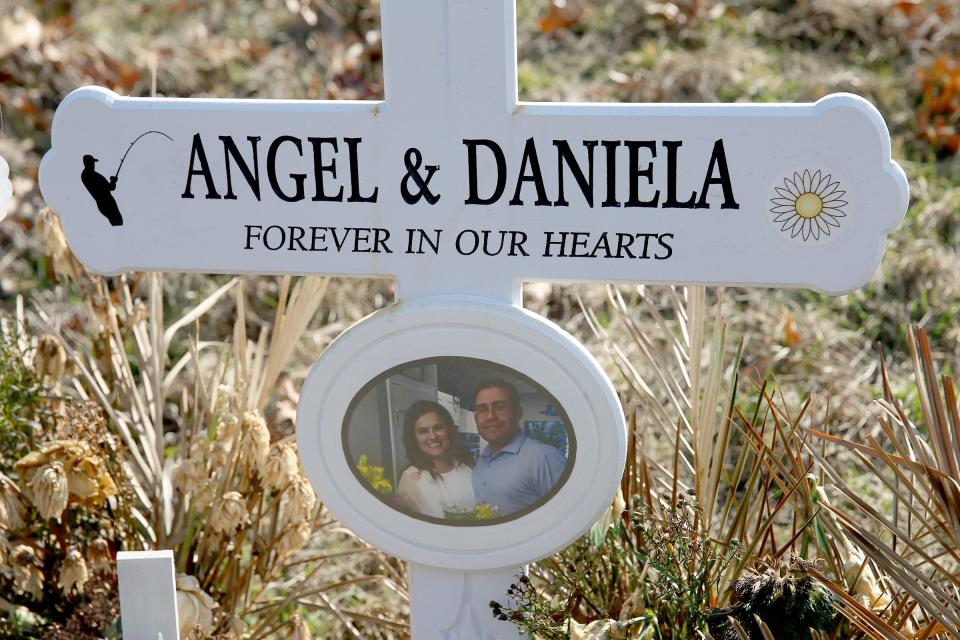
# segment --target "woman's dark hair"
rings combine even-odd
[[[471,467],[475,464],[473,457],[464,447],[456,426],[449,411],[437,402],[422,400],[413,403],[405,413],[403,429],[403,442],[408,458],[415,467],[421,470],[428,471],[436,477],[432,458],[420,450],[416,440],[415,427],[417,420],[421,417],[428,414],[436,414],[447,427],[450,444],[449,452],[453,460]]]

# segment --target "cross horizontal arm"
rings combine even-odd
[[[410,291],[457,291],[509,287],[523,279],[807,286],[837,293],[862,285],[878,266],[885,236],[905,212],[908,191],[903,173],[890,159],[889,137],[877,110],[856,96],[836,95],[808,105],[627,105],[527,104],[478,116],[438,103],[424,103],[418,113],[365,102],[204,101],[121,98],[103,89],[87,88],[70,95],[56,113],[52,150],[41,165],[41,186],[48,203],[61,215],[70,244],[83,262],[106,274],[129,269],[215,272],[331,274],[398,277]]]

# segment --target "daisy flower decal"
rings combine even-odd
[[[795,171],[793,176],[785,178],[783,187],[775,187],[777,196],[770,200],[772,207],[770,211],[775,214],[774,223],[782,224],[781,231],[789,233],[791,238],[801,237],[803,241],[818,240],[823,236],[829,236],[832,228],[840,228],[840,219],[846,217],[843,209],[848,203],[842,198],[847,191],[839,190],[840,185],[838,181],[832,181],[832,174],[825,174],[819,169],[812,175],[808,169],[801,175]]]

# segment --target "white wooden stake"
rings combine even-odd
[[[0,220],[5,217],[9,201],[11,200],[12,194],[12,184],[9,178],[9,168],[7,162],[0,156]]]
[[[179,640],[179,626],[177,610],[173,551],[169,550],[135,552],[119,552],[117,558],[122,633],[124,640]]]

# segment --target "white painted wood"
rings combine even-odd
[[[127,640],[179,640],[179,634],[173,552],[169,550],[131,552],[123,550],[117,554],[117,566],[121,614],[122,635]]]
[[[507,568],[496,570],[464,572],[433,567],[412,563],[408,566],[411,602],[411,634],[419,640],[516,640],[529,637],[520,633],[514,625],[494,619],[488,603],[493,600],[505,605],[507,588],[525,571],[521,568]]]
[[[480,298],[442,296],[406,301],[378,312],[337,338],[314,365],[302,388],[296,424],[299,455],[312,485],[331,512],[360,537],[402,559],[425,565],[469,571],[514,568],[557,551],[589,528],[608,507],[619,485],[626,456],[627,428],[617,394],[601,367],[583,346],[551,322],[508,303]],[[367,383],[389,369],[426,357],[471,357],[503,365],[535,381],[563,406],[576,440],[576,456],[568,479],[547,502],[514,520],[480,526],[445,526],[410,517],[371,493],[352,471],[344,451],[343,424],[352,400]]]
[[[891,158],[889,135],[880,113],[864,99],[848,94],[830,95],[813,104],[536,104],[517,101],[514,0],[383,0],[382,6],[386,99],[379,102],[126,98],[101,88],[81,88],[68,96],[55,113],[51,148],[41,164],[40,185],[45,198],[62,219],[70,247],[91,269],[110,274],[128,269],[255,273],[300,273],[395,276],[410,293],[484,293],[528,280],[776,285],[845,293],[867,282],[881,262],[885,238],[907,211],[908,187],[903,171]],[[505,167],[503,193],[495,202],[470,204],[468,140],[493,140],[503,152]],[[149,129],[165,133],[142,138],[126,159],[113,195],[123,215],[123,226],[110,226],[80,180],[83,155],[96,156],[102,176],[111,176],[131,141]],[[407,203],[402,196],[406,152],[413,147],[421,153],[420,174],[439,166],[427,187],[440,201]],[[525,255],[471,253],[473,231],[526,233]],[[233,160],[230,179],[236,199],[227,199],[226,152],[218,136],[230,136],[258,176],[259,200]],[[498,174],[492,150],[477,147],[477,199],[493,194]],[[555,141],[569,143],[577,165],[589,176],[588,147],[595,140],[592,180],[583,194],[567,161],[561,165]],[[407,253],[407,229],[442,230],[438,253]],[[190,199],[185,196],[196,135],[202,143],[214,190],[197,174],[190,179]],[[527,139],[533,139],[542,174],[540,184],[520,182]],[[372,242],[350,235],[339,251],[334,248],[333,230],[342,237],[361,226],[390,234],[376,253]],[[354,191],[346,138],[357,138],[357,198],[378,193],[376,202],[346,201]],[[322,145],[320,166],[336,161],[336,173],[316,169],[310,138],[336,137],[338,150]],[[303,175],[303,198],[290,203],[279,198],[268,178],[273,169],[279,190],[296,198],[296,183]],[[328,196],[344,188],[344,202],[318,201],[318,175]],[[268,148],[284,135],[297,140],[281,142],[272,164]],[[706,179],[727,176],[731,195]],[[719,140],[727,170],[712,162]],[[314,227],[324,227],[325,240],[313,244]],[[675,182],[674,206],[666,208],[671,181]],[[249,136],[259,138],[256,164]],[[687,198],[704,208],[679,208]],[[560,174],[567,206],[560,206]],[[613,145],[611,164],[603,140]]]
[[[12,184],[9,178],[9,168],[7,163],[4,158],[0,155],[0,221],[5,217],[9,203],[12,197]]]

